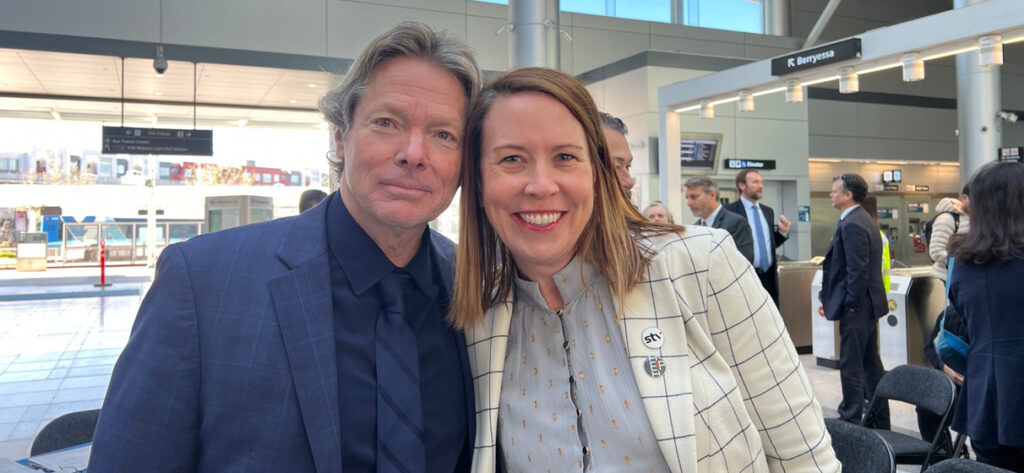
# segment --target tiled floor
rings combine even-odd
[[[138,307],[148,285],[135,283],[141,294],[134,296],[82,298],[10,302],[0,302],[0,458],[21,458],[27,455],[33,436],[50,420],[65,413],[100,407],[114,363],[125,344]],[[817,366],[812,355],[802,355],[801,359],[826,416],[836,417],[835,409],[841,397],[838,371]],[[894,405],[892,415],[894,429],[917,432],[916,419],[912,406]],[[900,468],[901,472],[913,472],[918,470]],[[8,284],[3,290],[10,292],[13,288]]]
[[[124,346],[142,295],[131,296],[82,298],[5,302],[0,302],[0,458],[20,458],[26,456],[33,437],[50,420],[66,413],[100,407],[114,363]],[[29,287],[14,288],[6,286],[3,292],[32,291]]]

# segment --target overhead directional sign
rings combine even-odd
[[[801,51],[785,56],[772,59],[771,64],[771,75],[776,76],[781,76],[800,71],[861,57],[861,38],[850,38],[845,40]]]
[[[212,130],[117,127],[103,127],[102,136],[102,154],[138,154],[171,155],[213,156]]]
[[[1022,156],[1024,156],[1024,147],[1003,147],[1005,148],[1000,148],[998,157],[1000,161],[1007,162],[1022,162]]]
[[[776,169],[776,160],[764,160],[742,159],[726,159],[726,169],[751,169],[772,170]]]

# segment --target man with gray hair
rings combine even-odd
[[[696,224],[727,230],[730,233],[738,249],[747,260],[752,262],[754,257],[753,246],[753,238],[750,228],[745,219],[723,207],[718,200],[718,185],[713,180],[706,176],[696,176],[687,180],[684,184],[686,201],[692,213],[700,218]]]
[[[626,126],[621,119],[604,112],[599,113],[609,152],[612,157],[615,166],[615,170],[621,186],[628,196],[636,183],[630,174],[630,170],[633,159],[632,153],[626,137],[628,130]]]
[[[90,472],[334,472],[343,471],[382,472],[469,472],[474,435],[473,391],[463,335],[445,323],[454,266],[453,244],[426,226],[448,206],[459,182],[460,142],[467,105],[480,83],[474,56],[463,42],[420,23],[402,23],[374,40],[357,58],[342,83],[320,100],[321,110],[333,126],[339,191],[299,216],[221,231],[167,247],[162,253],[155,280],[140,309],[130,339],[115,368],[95,434]]]

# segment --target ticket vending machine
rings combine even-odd
[[[217,197],[206,197],[205,204],[205,214],[206,232],[209,233],[228,228],[271,220],[273,216],[273,201],[272,197],[256,196],[221,196]]]

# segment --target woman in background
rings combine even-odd
[[[883,246],[882,251],[882,262],[881,262],[883,286],[887,295],[890,290],[890,278],[889,271],[891,267],[891,256],[888,238],[879,226],[879,230]],[[860,206],[867,212],[874,222],[877,228],[879,224],[878,219],[877,197],[873,194],[868,194]]]
[[[551,69],[529,68],[507,72],[490,80],[470,106],[463,146],[460,242],[450,320],[465,331],[476,395],[477,423],[473,472],[492,473],[500,461],[505,471],[696,472],[836,472],[841,469],[824,428],[822,413],[778,312],[750,265],[725,231],[701,227],[686,228],[650,222],[627,201],[617,181],[594,101],[579,80]]]
[[[674,224],[674,220],[671,214],[661,201],[655,200],[650,203],[644,210],[644,216],[652,222]]]
[[[967,434],[979,461],[1019,472],[1024,471],[1024,384],[1024,295],[1020,285],[1024,278],[1024,164],[992,162],[982,167],[971,181],[971,225],[967,234],[952,237],[948,252],[954,257],[950,288],[950,302],[967,322],[970,344],[964,381],[953,423],[954,430]]]

